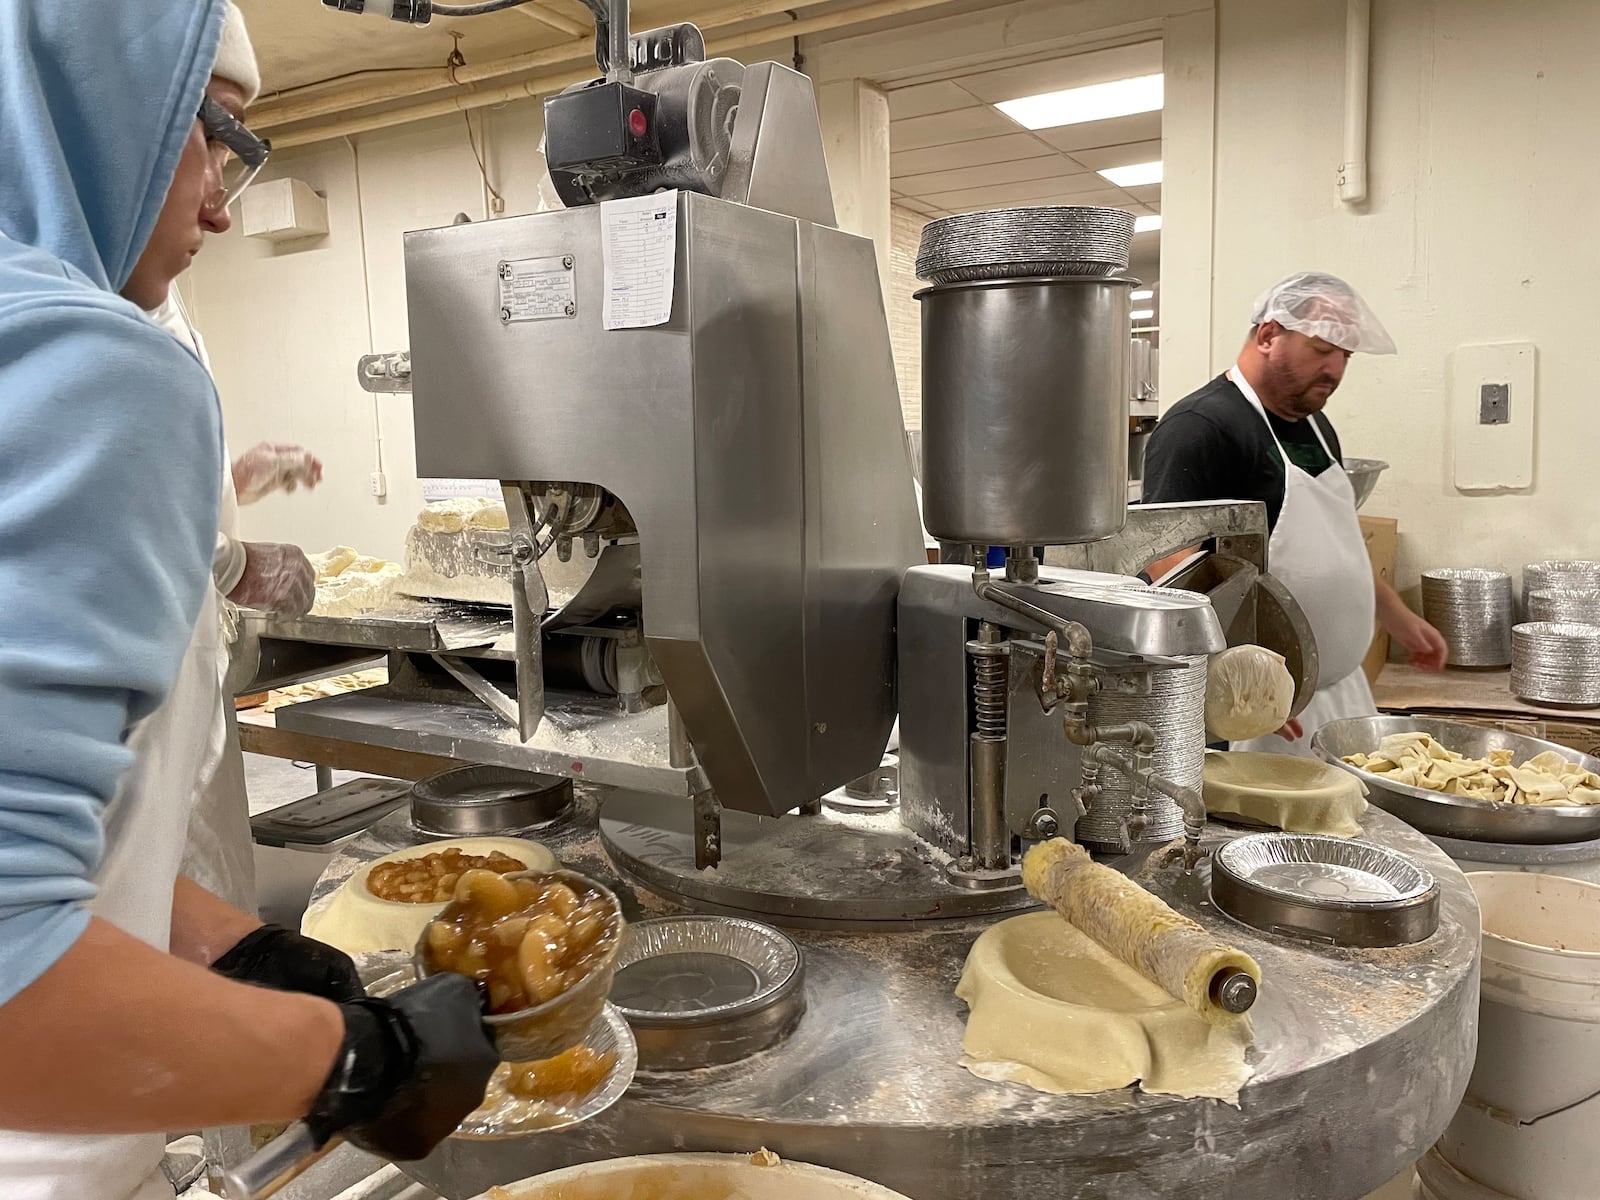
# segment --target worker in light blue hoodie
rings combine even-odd
[[[145,318],[218,221],[215,201],[240,131],[206,92],[224,18],[223,0],[0,0],[0,613],[0,1106],[0,1176],[3,1200],[155,1200],[172,1195],[158,1169],[166,1130],[305,1118],[319,1141],[338,1134],[389,1158],[421,1157],[479,1102],[495,1060],[471,983],[453,975],[429,980],[388,1000],[356,999],[344,965],[285,939],[177,877],[191,798],[181,766],[196,754],[192,698],[216,685],[216,621],[210,577],[222,461],[217,397],[197,358]]]

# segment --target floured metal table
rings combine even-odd
[[[1442,924],[1429,941],[1393,950],[1322,950],[1235,924],[1209,906],[1204,869],[1190,878],[1152,858],[1134,874],[1139,882],[1259,960],[1265,982],[1252,1015],[1256,1036],[1241,1107],[1122,1091],[1061,1098],[977,1079],[957,1065],[966,1007],[952,995],[968,950],[987,923],[975,919],[933,922],[904,932],[856,933],[791,929],[805,956],[808,1011],[793,1035],[778,1047],[737,1064],[684,1073],[640,1074],[619,1104],[591,1122],[558,1133],[494,1142],[452,1140],[405,1172],[450,1200],[465,1200],[496,1184],[584,1161],[671,1150],[752,1151],[759,1147],[872,1179],[917,1200],[1138,1200],[1216,1195],[1236,1200],[1358,1200],[1391,1178],[1432,1144],[1452,1116],[1470,1073],[1476,1043],[1478,914],[1466,880],[1430,841],[1374,808],[1364,817],[1365,837],[1406,854],[1437,877],[1443,889]],[[612,883],[633,919],[682,910],[621,878],[607,857],[597,830],[597,790],[580,786],[576,812],[563,824],[538,834],[566,863]],[[402,813],[386,818],[331,862],[315,893],[323,898],[365,861],[425,840]],[[1235,833],[1213,823],[1207,837],[1213,845]],[[784,820],[833,821],[824,814]]]

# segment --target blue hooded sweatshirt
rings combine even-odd
[[[133,723],[157,709],[175,678],[209,582],[222,464],[220,413],[210,378],[193,355],[118,296],[151,235],[201,100],[219,40],[225,0],[0,0],[0,1005],[39,978],[83,932],[104,847],[101,814],[133,756],[124,743]]]

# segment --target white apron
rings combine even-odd
[[[1302,737],[1291,743],[1274,734],[1230,745],[1230,749],[1311,756],[1310,737],[1324,724],[1344,717],[1377,715],[1372,695],[1361,666],[1374,635],[1375,593],[1372,571],[1356,512],[1353,487],[1314,419],[1311,426],[1332,464],[1315,477],[1290,462],[1251,384],[1236,368],[1228,374],[1261,416],[1279,450],[1285,470],[1285,495],[1269,544],[1268,569],[1287,588],[1304,611],[1316,639],[1319,657],[1319,685],[1299,718],[1304,730]]]
[[[99,890],[89,907],[95,915],[164,952],[169,948],[172,890],[179,873],[198,774],[221,754],[220,725],[212,721],[223,689],[219,650],[222,639],[215,589],[209,587],[179,674],[164,705],[134,726],[126,742],[136,757],[103,815],[107,851],[95,880]],[[4,1200],[172,1200],[173,1191],[161,1169],[167,1137],[162,1133],[139,1135],[43,1135],[0,1131],[0,1197]]]
[[[211,719],[217,726],[218,753],[203,763],[193,782],[196,795],[181,873],[236,908],[254,915],[258,904],[253,842],[244,769],[231,696],[221,693]],[[153,319],[193,352],[210,372],[210,362],[203,338],[192,324],[175,287],[166,303],[152,314]],[[219,534],[235,540],[238,536],[238,505],[230,468],[231,458],[225,446],[219,520]],[[226,636],[218,642],[220,668],[226,677],[231,643],[237,633],[227,601],[217,598]]]

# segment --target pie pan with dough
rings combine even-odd
[[[453,848],[474,856],[486,856],[496,851],[521,861],[529,871],[554,871],[560,864],[545,846],[524,839],[501,837],[447,839],[406,848],[363,865],[339,888],[307,911],[300,926],[303,934],[335,946],[351,955],[392,950],[413,951],[427,924],[445,907],[444,903],[411,903],[379,899],[368,888],[368,875],[381,864],[423,857]]]
[[[505,1085],[511,1066],[502,1063],[491,1079],[483,1103],[463,1120],[451,1136],[474,1140],[497,1140],[565,1129],[599,1115],[617,1102],[630,1086],[638,1066],[637,1048],[631,1028],[616,1008],[608,1003],[587,1031],[580,1044],[601,1055],[615,1055],[614,1063],[601,1085],[582,1095],[566,1094],[537,1099],[513,1095]],[[418,981],[414,962],[404,962],[368,985],[367,993],[376,997],[388,996]]]
[[[1299,833],[1317,833],[1353,838],[1362,831],[1358,820],[1367,808],[1366,787],[1361,780],[1323,761],[1285,754],[1208,750],[1205,755],[1203,794],[1208,813],[1236,821]]]
[[[971,1008],[963,1041],[963,1065],[983,1079],[1017,1083],[1056,1094],[1083,1094],[1121,1089],[1139,1081],[1144,1091],[1188,1097],[1208,1096],[1237,1104],[1239,1090],[1251,1074],[1244,1057],[1252,1036],[1247,1019],[1220,1026],[1209,1022],[1058,915],[1048,912],[1027,914],[992,925],[973,945],[956,992]]]

